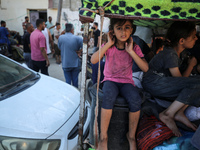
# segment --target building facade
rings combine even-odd
[[[22,23],[24,22],[25,18],[26,15],[30,18],[30,22],[35,26],[35,21],[39,18],[43,18],[46,22],[48,18],[48,16],[52,16],[52,23],[55,24],[57,20],[57,12],[58,4],[59,0],[0,0],[0,20],[2,20],[6,21],[8,29],[13,30],[19,32],[21,36],[22,35],[23,35]],[[79,20],[79,14],[78,9],[80,8],[81,4],[81,0],[63,0],[63,8],[61,14],[61,19],[60,23],[63,31],[65,26],[65,23],[73,23],[75,28],[75,34],[77,34],[80,30],[82,24]]]

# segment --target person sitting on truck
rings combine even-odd
[[[160,98],[166,98],[173,103],[165,110],[159,114],[160,120],[168,126],[173,132],[177,137],[181,136],[181,133],[176,125],[175,121],[179,121],[195,131],[197,127],[190,122],[184,113],[185,109],[190,105],[198,107],[200,106],[200,79],[197,77],[189,77],[193,68],[197,63],[195,56],[191,59],[188,66],[186,70],[181,74],[179,69],[180,61],[180,54],[184,49],[193,47],[197,39],[196,35],[195,22],[174,22],[170,27],[167,32],[165,39],[165,43],[164,50],[159,52],[149,63],[149,69],[147,73],[143,76],[143,80],[142,82],[143,88],[153,96]]]
[[[91,64],[96,64],[99,60],[99,53],[100,53],[100,60],[105,54],[106,58],[104,70],[103,91],[104,98],[103,99],[101,111],[101,123],[100,127],[101,129],[99,145],[98,149],[103,150],[107,150],[108,135],[107,134],[108,128],[112,114],[112,110],[117,97],[119,94],[125,98],[129,105],[129,132],[127,133],[127,137],[130,146],[130,150],[136,150],[136,140],[135,135],[140,114],[141,102],[141,98],[132,78],[132,71],[133,59],[141,70],[145,72],[148,70],[148,64],[143,58],[144,56],[139,46],[134,43],[131,35],[135,30],[136,26],[134,26],[132,20],[120,19],[111,19],[110,24],[110,30],[108,34],[108,42],[102,45],[101,52],[99,50],[92,55],[91,60]]]

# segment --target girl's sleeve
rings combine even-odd
[[[138,56],[142,58],[144,57],[144,53],[143,55],[141,48],[136,44],[135,44],[133,49]]]

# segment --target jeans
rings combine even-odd
[[[196,147],[198,149],[200,149],[200,141],[199,143],[200,135],[200,125],[197,130],[196,130],[194,135],[193,136],[191,140],[192,145]]]
[[[141,108],[141,103],[142,101],[138,91],[136,87],[133,85],[129,83],[120,83],[109,81],[105,81],[103,87],[103,92],[104,96],[103,97],[102,108],[107,109],[113,109],[115,101],[116,101],[117,97],[119,94],[123,97],[124,97],[127,102],[128,103],[130,112],[136,112],[140,110]]]
[[[46,61],[36,61],[32,60],[33,66],[33,70],[37,72],[39,72],[41,69],[41,73],[46,75],[50,75],[48,73],[48,67],[46,65]]]
[[[31,57],[31,53],[25,53],[23,54],[25,61],[26,65],[30,68],[32,69],[33,67]]]
[[[78,77],[80,70],[80,68],[78,67],[74,67],[76,68],[63,68],[64,74],[66,80],[66,84],[67,83],[71,85],[71,83],[72,81],[72,85],[78,88]]]
[[[172,103],[175,99],[176,100],[185,104],[194,106],[199,107],[200,105],[200,78],[199,76],[193,77],[170,77],[172,76],[167,77],[161,74],[157,73],[152,73],[148,71],[144,76],[142,82],[143,88],[154,96],[160,98],[168,98]]]

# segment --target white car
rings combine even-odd
[[[0,150],[71,150],[76,149],[78,138],[79,109],[80,107],[80,92],[72,86],[63,82],[48,76],[37,73],[2,55],[0,55]],[[89,130],[89,124],[91,116],[90,111],[90,105],[86,100],[85,105],[83,139],[87,137]]]

